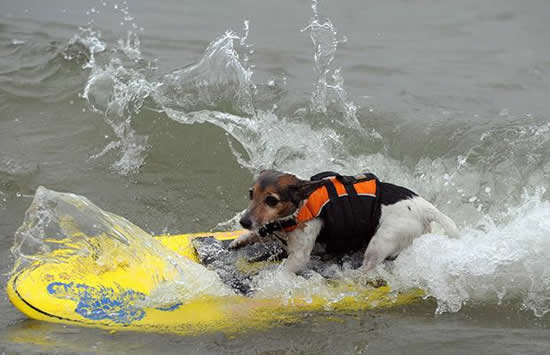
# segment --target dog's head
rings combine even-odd
[[[294,214],[300,206],[302,201],[306,200],[312,192],[322,185],[319,181],[312,182],[299,179],[294,175],[273,170],[264,170],[259,174],[249,192],[250,202],[248,207],[240,222],[243,228],[251,230],[257,230],[268,223],[288,217]]]

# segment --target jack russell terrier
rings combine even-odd
[[[269,235],[273,235],[287,244],[288,258],[283,264],[287,271],[294,273],[303,270],[310,259],[310,255],[316,242],[324,244],[327,253],[340,254],[360,250],[366,247],[361,269],[368,272],[387,258],[396,257],[399,252],[411,244],[413,240],[423,234],[431,232],[430,222],[438,222],[449,236],[455,236],[459,233],[454,222],[430,203],[415,193],[403,187],[379,181],[373,174],[363,174],[356,176],[344,176],[331,172],[320,173],[312,177],[310,181],[298,179],[295,175],[272,170],[265,170],[260,173],[250,191],[250,203],[239,223],[249,232],[235,239],[228,248],[237,248],[256,242]]]

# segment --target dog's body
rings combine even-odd
[[[332,229],[327,224],[334,219],[328,218],[321,213],[326,203],[321,206],[319,211],[309,219],[301,222],[297,217],[306,206],[311,196],[327,186],[327,180],[307,181],[298,179],[296,176],[275,171],[262,171],[250,192],[251,202],[240,222],[242,226],[251,231],[231,242],[230,248],[235,248],[259,241],[261,237],[268,233],[275,233],[287,243],[288,257],[283,266],[290,272],[297,272],[303,269],[307,264],[316,241],[325,235],[324,231]],[[371,235],[365,235],[366,247],[362,268],[366,271],[371,270],[386,258],[394,256],[411,244],[414,239],[431,231],[430,223],[435,221],[442,225],[448,235],[453,236],[458,233],[455,223],[430,203],[413,192],[402,187],[376,180],[375,213],[369,214]],[[337,199],[348,198],[349,191],[346,187],[347,193],[340,194]],[[273,230],[265,227],[271,227],[275,224],[281,228]],[[297,225],[289,228],[283,225]],[[352,211],[355,213],[364,211]]]

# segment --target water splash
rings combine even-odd
[[[247,42],[250,26],[249,20],[245,20],[242,36],[228,30],[209,45],[198,62],[173,71],[164,75],[157,80],[152,80],[154,68],[151,62],[144,61],[141,55],[139,38],[132,30],[138,25],[131,25],[125,40],[121,39],[101,64],[93,55],[88,64],[91,72],[82,96],[87,100],[93,110],[105,116],[105,120],[113,129],[119,140],[108,144],[102,151],[91,156],[94,160],[114,149],[120,149],[124,155],[112,166],[118,173],[125,174],[136,172],[144,161],[147,148],[147,136],[138,136],[132,128],[132,120],[140,111],[146,98],[153,98],[152,109],[163,111],[171,118],[181,123],[190,124],[208,122],[222,128],[237,140],[249,157],[242,157],[236,149],[232,149],[239,162],[253,171],[266,167],[292,168],[293,162],[300,157],[305,161],[333,155],[337,150],[346,150],[345,143],[339,141],[341,135],[350,136],[350,132],[361,133],[365,146],[380,145],[381,136],[367,132],[360,127],[356,114],[356,108],[344,89],[344,82],[339,68],[333,71],[331,80],[327,79],[337,46],[336,31],[330,20],[320,22],[315,4],[314,9],[315,15],[309,27],[315,47],[315,65],[318,76],[316,88],[312,96],[312,114],[323,113],[329,118],[317,133],[301,123],[310,120],[311,116],[298,110],[293,117],[280,118],[273,112],[255,108],[259,89],[252,79],[254,65],[249,61],[254,47]],[[280,132],[290,132],[297,128],[304,137],[309,137],[309,145],[294,147],[285,142]],[[86,43],[91,43],[96,47],[103,42],[91,39],[95,32],[87,31]],[[333,129],[334,123],[341,124],[341,128]],[[263,125],[272,126],[262,130]],[[289,164],[282,163],[288,158]],[[321,161],[330,163],[326,158]],[[342,166],[338,163],[330,165]]]
[[[184,301],[204,294],[222,296],[234,294],[219,279],[215,272],[206,269],[200,265],[164,247],[147,233],[122,217],[102,210],[84,197],[73,194],[56,192],[39,186],[31,205],[27,211],[23,223],[15,233],[15,238],[11,253],[16,261],[12,274],[30,265],[49,263],[64,263],[76,256],[87,257],[94,262],[92,266],[82,262],[82,268],[86,265],[91,269],[80,271],[95,274],[101,268],[121,264],[125,265],[125,270],[141,270],[143,275],[149,275],[153,283],[157,285],[157,291],[144,301],[150,306],[173,304],[175,300]],[[163,261],[152,264],[165,267],[151,269],[151,261]],[[159,291],[171,289],[168,294]]]
[[[210,44],[201,59],[196,63],[174,71],[165,75],[162,80],[162,84],[155,94],[155,98],[162,108],[168,111],[183,114],[191,112],[206,110],[217,110],[238,115],[253,116],[255,112],[253,101],[255,86],[251,79],[253,74],[252,70],[241,63],[239,55],[234,46],[236,40],[247,49],[244,42],[248,34],[248,24],[245,28],[245,35],[241,37],[232,32],[228,31]]]
[[[435,297],[438,305],[436,313],[457,312],[466,304],[484,304],[519,303],[521,307],[531,311],[540,318],[550,310],[550,268],[547,262],[550,252],[550,202],[540,200],[540,196],[526,196],[523,204],[509,212],[514,216],[509,223],[498,225],[488,224],[487,232],[471,228],[464,231],[460,239],[452,239],[439,235],[426,235],[416,241],[397,258],[391,268],[378,267],[378,275],[386,280],[397,290],[419,287],[426,291],[427,296]]]
[[[331,82],[327,82],[338,42],[336,30],[329,19],[322,20],[318,13],[317,3],[313,2],[313,17],[308,28],[315,47],[315,66],[319,76],[312,97],[325,98],[312,100],[323,107],[327,114],[298,110],[287,117],[281,115],[282,111],[269,111],[258,109],[258,88],[252,80],[253,72],[248,56],[252,48],[247,42],[250,25],[245,21],[242,35],[229,31],[210,43],[200,61],[162,76],[152,81],[154,66],[137,55],[130,59],[121,48],[131,47],[133,52],[140,53],[139,41],[131,40],[123,41],[99,60],[90,61],[93,65],[83,96],[88,100],[92,109],[105,116],[105,120],[112,126],[119,140],[111,142],[101,151],[91,156],[92,159],[101,157],[111,150],[120,149],[123,155],[113,166],[116,172],[127,174],[137,171],[144,161],[147,148],[147,137],[137,135],[132,128],[133,119],[141,110],[146,99],[151,98],[150,108],[164,112],[172,119],[183,124],[210,123],[221,128],[236,141],[229,140],[228,144],[240,164],[254,172],[264,168],[275,168],[292,171],[305,176],[320,170],[333,169],[352,174],[358,171],[374,171],[382,178],[391,177],[392,181],[415,188],[428,197],[445,204],[463,190],[475,191],[475,184],[481,183],[478,176],[464,174],[464,165],[449,166],[448,159],[422,159],[414,169],[406,168],[399,162],[377,153],[386,150],[379,134],[358,127],[355,104],[347,97],[340,69],[333,70]],[[472,219],[480,215],[480,211],[468,209],[461,218]],[[103,49],[102,43],[89,38],[86,42],[95,43],[98,49]],[[448,208],[457,209],[454,201]],[[133,24],[128,31],[138,26]],[[329,102],[339,102],[335,106]],[[442,180],[442,175],[450,178]]]
[[[91,109],[104,116],[105,122],[109,124],[119,140],[111,142],[100,152],[91,155],[90,159],[96,159],[115,149],[119,149],[123,155],[111,166],[115,171],[124,175],[137,172],[144,162],[147,150],[147,136],[138,135],[132,127],[133,120],[140,113],[146,99],[153,97],[152,109],[169,113],[179,117],[187,113],[209,109],[249,116],[255,115],[253,98],[256,87],[251,79],[253,73],[251,67],[247,67],[248,55],[254,51],[246,42],[250,24],[246,20],[243,37],[228,31],[210,44],[201,59],[196,63],[166,74],[158,80],[153,79],[156,68],[154,62],[143,59],[139,37],[135,31],[137,25],[133,22],[128,26],[126,37],[120,39],[111,48],[101,40],[101,34],[90,27],[81,29],[81,33],[72,40],[86,46],[90,53],[89,59],[83,67],[90,70],[89,77],[81,96],[88,102]],[[245,63],[241,63],[240,56],[234,48],[235,39],[246,50]],[[130,16],[127,8],[120,8],[126,22],[135,20]],[[193,119],[187,119],[186,123],[194,123]],[[98,59],[98,53],[104,54]]]
[[[115,5],[116,9],[121,17],[121,26],[126,31],[126,35],[118,40],[116,44],[109,45],[101,39],[101,33],[94,29],[93,16],[97,15],[98,11],[89,11],[92,17],[87,27],[80,29],[80,33],[74,37],[72,41],[83,44],[90,51],[90,57],[83,67],[90,70],[90,74],[81,96],[88,102],[91,109],[104,117],[105,122],[111,126],[118,140],[110,142],[101,152],[91,155],[89,159],[97,159],[114,149],[121,150],[121,156],[112,166],[113,170],[120,174],[125,175],[137,172],[144,162],[146,156],[148,136],[138,135],[132,127],[133,120],[140,112],[145,101],[160,85],[149,78],[156,69],[154,62],[145,60],[141,53],[141,43],[137,30],[144,31],[135,22],[129,11],[126,3],[121,6]]]
[[[88,27],[80,27],[80,33],[76,35],[69,41],[69,45],[64,54],[66,60],[74,60],[75,55],[79,55],[84,52],[86,53],[87,61],[83,64],[83,68],[93,68],[96,61],[96,55],[99,53],[104,52],[106,48],[106,44],[102,39],[101,32],[94,29],[94,28],[90,26]],[[74,48],[78,48],[75,52]]]
[[[102,156],[114,148],[121,148],[122,156],[112,166],[114,170],[124,175],[137,171],[144,161],[147,148],[147,136],[138,135],[132,127],[133,118],[141,111],[144,102],[159,85],[146,79],[142,70],[129,68],[118,59],[114,58],[104,66],[93,66],[91,74],[82,95],[89,103],[93,110],[103,115],[105,120],[112,128],[119,141],[108,144],[100,153],[92,155],[90,159],[96,159]]]
[[[308,25],[301,32],[310,30],[310,37],[314,46],[314,66],[317,77],[311,97],[311,103],[310,107],[311,111],[326,114],[329,112],[329,106],[335,106],[337,111],[339,109],[343,110],[342,115],[344,120],[336,122],[353,129],[360,129],[360,125],[356,115],[357,108],[353,102],[349,99],[344,87],[344,80],[341,74],[340,68],[334,70],[332,76],[332,81],[329,80],[330,69],[339,43],[344,43],[346,39],[340,40],[337,39],[337,31],[330,19],[320,17],[318,9],[318,0],[312,0],[312,6],[313,16]]]

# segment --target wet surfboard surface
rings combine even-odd
[[[167,332],[183,334],[214,331],[235,332],[248,329],[256,329],[298,320],[304,312],[379,309],[410,304],[420,299],[422,292],[416,289],[406,293],[394,294],[388,286],[375,287],[371,285],[363,286],[333,280],[326,285],[335,294],[342,295],[337,299],[328,299],[322,295],[292,295],[284,299],[256,294],[253,283],[254,277],[264,270],[276,269],[286,250],[276,242],[254,244],[232,252],[227,249],[228,243],[243,233],[242,231],[218,233],[204,233],[154,237],[154,242],[189,260],[178,267],[178,272],[173,267],[174,260],[151,253],[136,258],[110,249],[107,260],[101,260],[101,248],[109,248],[109,243],[97,243],[95,253],[74,253],[48,262],[43,259],[16,272],[8,281],[7,292],[14,306],[31,318],[52,322],[104,328],[111,330],[125,330]],[[191,292],[209,286],[203,276],[212,271],[216,273],[223,284],[232,292],[213,294],[209,292]],[[313,258],[311,270],[330,278],[330,273],[323,275],[325,261]],[[181,286],[182,294],[191,293],[193,297],[174,298],[179,288],[162,289],[167,285]],[[151,302],[151,296],[159,294],[161,302]],[[169,293],[172,298],[161,298]],[[350,259],[343,262],[357,262]],[[307,271],[302,277],[308,277]]]

